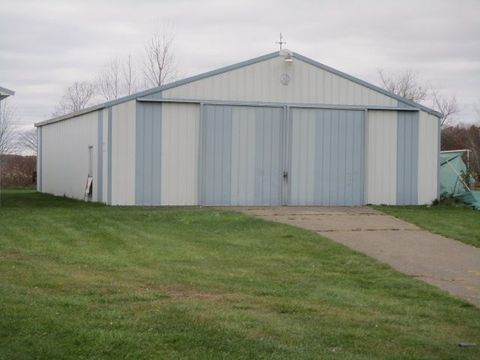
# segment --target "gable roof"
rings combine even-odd
[[[64,115],[40,122],[35,124],[37,127],[60,121],[91,112],[119,104],[183,85],[196,81],[254,64],[281,56],[279,50],[265,55],[207,72],[170,83],[149,89],[90,107],[76,112]],[[432,109],[397,95],[372,84],[325,65],[300,54],[293,52],[293,57],[326,71],[370,89],[397,100],[403,103],[422,110],[437,117],[441,118],[442,114]]]

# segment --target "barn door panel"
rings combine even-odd
[[[283,109],[270,107],[236,106],[205,105],[201,122],[200,161],[200,203],[206,205],[278,205],[282,204],[283,142]]]
[[[355,110],[342,110],[294,108],[290,110],[290,154],[289,203],[293,205],[360,205],[364,203],[364,112]]]

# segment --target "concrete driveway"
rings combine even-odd
[[[424,231],[414,225],[366,207],[243,207],[236,209],[264,219],[297,226],[311,230],[390,265],[398,271],[411,275],[440,288],[475,305],[480,306],[480,249],[466,244]]]

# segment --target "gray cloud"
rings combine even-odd
[[[181,74],[191,75],[240,61],[276,50],[275,42],[280,31],[285,34],[289,48],[333,67],[374,83],[379,82],[376,72],[379,67],[394,72],[410,69],[418,71],[423,81],[439,89],[446,95],[456,94],[463,110],[460,120],[473,121],[473,105],[480,100],[480,27],[480,2],[476,0],[451,1],[433,0],[409,0],[398,2],[376,0],[296,1],[263,1],[191,0],[169,1],[148,0],[86,1],[55,1],[3,0],[0,5],[0,85],[14,89],[16,93],[14,100],[24,125],[47,118],[67,86],[74,81],[93,79],[105,63],[112,58],[141,53],[146,39],[156,30],[168,27],[175,33],[175,48]]]

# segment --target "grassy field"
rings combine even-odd
[[[479,359],[480,348],[458,348],[459,341],[480,343],[480,310],[437,289],[394,271],[388,267],[310,232],[285,225],[267,222],[234,212],[223,212],[210,208],[132,208],[95,205],[23,191],[11,191],[1,195],[0,219],[0,359],[341,359],[440,359]]]
[[[465,206],[452,204],[442,205],[428,206],[375,206],[376,209],[412,223],[431,232],[439,234],[480,248],[480,211],[469,208]]]

